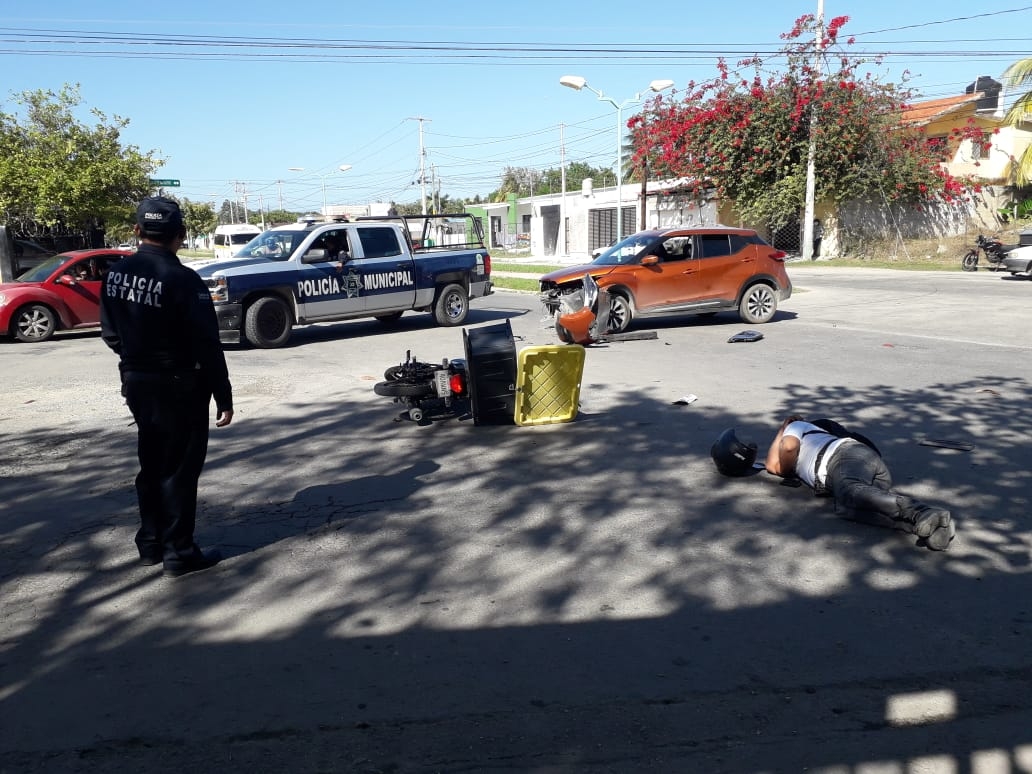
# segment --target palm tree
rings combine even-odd
[[[1013,103],[1004,117],[1004,124],[1013,126],[1025,121],[1027,115],[1032,114],[1032,66],[1032,58],[1025,58],[1012,63],[1001,76],[1006,88],[1023,88],[1027,89]],[[1020,187],[1032,183],[1032,142],[1024,150],[1016,163],[1015,180]]]

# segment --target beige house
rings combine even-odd
[[[947,202],[919,207],[873,202],[851,202],[834,209],[818,205],[816,216],[822,220],[824,236],[821,255],[830,256],[852,253],[870,240],[922,237],[930,238],[965,235],[975,231],[999,229],[999,210],[1013,205],[1015,164],[1032,140],[1032,121],[1011,127],[1004,124],[1004,97],[1000,83],[987,76],[981,76],[960,95],[914,103],[901,116],[904,125],[921,128],[930,144],[939,149],[942,166],[954,177],[971,180],[981,188],[970,200]]]
[[[903,114],[904,124],[922,127],[929,143],[940,148],[942,164],[954,177],[971,179],[981,184],[983,189],[976,201],[975,216],[987,225],[995,224],[997,210],[1012,203],[1015,164],[1032,141],[1032,123],[1026,122],[1011,126],[1004,124],[1004,97],[1001,84],[987,76],[982,76],[961,95],[916,103]],[[979,137],[960,137],[961,133],[970,135],[969,126],[981,131]]]

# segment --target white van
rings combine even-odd
[[[232,257],[245,245],[256,236],[262,233],[259,227],[248,224],[226,224],[217,226],[214,235],[214,257],[216,261]]]

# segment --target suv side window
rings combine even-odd
[[[749,239],[740,234],[731,234],[730,239],[731,249],[732,253],[737,253],[743,250],[752,243]]]
[[[732,253],[729,237],[727,234],[700,234],[701,258],[711,258],[731,255]]]
[[[663,242],[661,246],[663,254],[662,258],[664,262],[687,260],[692,259],[693,245],[693,241],[691,236],[676,236],[668,239]]]
[[[380,258],[401,255],[402,251],[394,229],[375,227],[358,227],[358,233],[365,258]]]

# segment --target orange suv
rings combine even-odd
[[[765,323],[774,316],[779,302],[790,298],[792,288],[784,263],[786,254],[770,245],[753,230],[715,226],[711,227],[669,228],[641,231],[606,249],[592,263],[553,271],[540,278],[541,300],[550,316],[557,313],[562,295],[581,289],[583,276],[590,273],[600,287],[608,290],[611,301],[609,332],[623,332],[634,318],[660,315],[687,314],[711,315],[721,311],[736,310],[743,321],[752,324]]]

